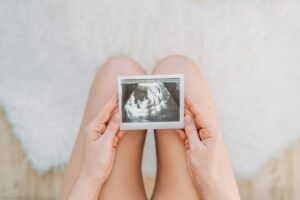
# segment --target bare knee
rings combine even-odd
[[[168,56],[158,62],[153,71],[153,74],[168,73],[179,73],[186,74],[187,71],[194,70],[196,69],[196,66],[194,62],[190,59],[182,55],[171,55],[169,56]]]
[[[143,68],[135,61],[129,57],[125,56],[115,56],[117,57],[112,57],[108,59],[100,69],[100,71],[102,71],[108,74],[129,75],[132,75],[145,74],[145,72]]]
[[[111,89],[114,90],[117,88],[117,77],[121,75],[144,75],[145,73],[144,69],[136,62],[132,59],[126,56],[116,56],[118,57],[113,57],[108,59],[100,68],[95,75],[94,81],[90,89],[90,92],[104,83],[110,83]]]

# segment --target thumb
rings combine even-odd
[[[185,130],[189,143],[190,149],[193,149],[200,146],[202,144],[199,137],[196,126],[191,116],[190,115],[186,115],[185,118]]]
[[[115,135],[116,137],[116,133],[117,133],[120,126],[120,114],[118,113],[116,113],[109,122],[105,131],[103,135],[100,139],[101,139],[106,143],[111,143],[112,145]]]

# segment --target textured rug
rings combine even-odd
[[[89,0],[85,1],[73,0],[22,1],[14,0],[2,0],[0,4],[0,104],[5,110],[16,136],[20,141],[27,156],[36,170],[41,173],[67,162],[78,130],[89,88],[96,70],[108,57],[123,54],[131,56],[143,65],[149,72],[157,60],[169,54],[183,54],[192,58],[200,65],[209,82],[218,110],[223,130],[236,175],[240,177],[251,177],[264,162],[280,153],[280,151],[300,137],[300,87],[300,2],[291,0],[266,0],[245,1],[229,0],[225,1],[215,0],[154,0],[150,1],[130,0],[126,1],[118,0]],[[153,136],[150,132],[147,142],[144,163],[144,173],[153,176],[155,168]]]

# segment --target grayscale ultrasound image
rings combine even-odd
[[[177,78],[163,78],[159,79],[134,79],[122,80],[122,118],[123,122],[128,123],[135,122],[133,123],[142,122],[172,122],[179,121],[180,115],[180,111],[179,107],[180,103],[180,90],[179,92],[180,84],[180,80]]]

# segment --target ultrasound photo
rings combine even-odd
[[[161,75],[159,76],[141,76],[119,77],[119,104],[122,117],[122,121],[121,128],[126,129],[135,129],[142,128],[140,129],[155,128],[181,128],[183,119],[183,75]]]

